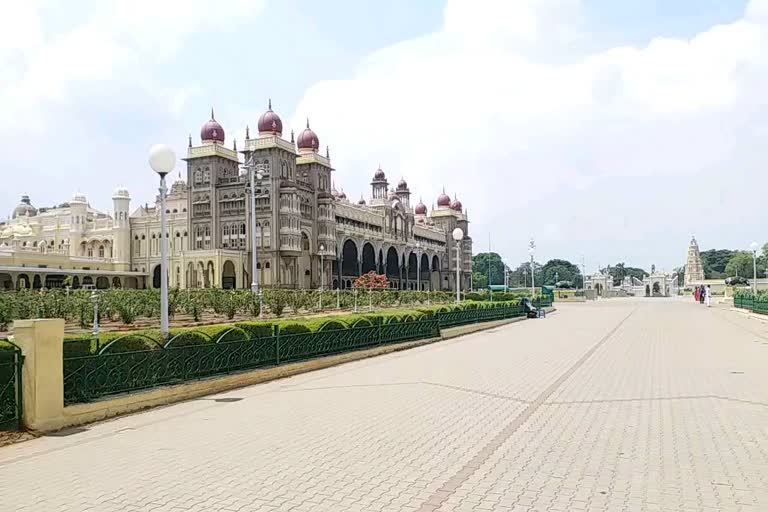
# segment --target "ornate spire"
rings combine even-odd
[[[248,140],[250,139],[249,128],[248,124],[246,127],[246,130],[245,139]]]
[[[270,97],[268,100],[268,109],[271,110],[272,110],[272,106],[271,99]]]
[[[211,111],[211,120],[215,120],[214,112],[214,108],[212,106]]]
[[[329,151],[329,147],[327,144],[326,149],[326,158],[330,159]]]
[[[233,149],[236,153],[237,151],[237,144],[236,139],[237,138],[233,139]]]
[[[192,146],[192,141],[191,134],[189,134],[188,137],[188,147],[191,148]]]
[[[294,135],[294,131],[292,128],[291,133],[291,143],[294,143],[295,141]]]
[[[309,129],[310,127],[309,120],[307,117],[306,122],[306,128]]]

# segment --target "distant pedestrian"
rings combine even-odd
[[[705,290],[705,294],[706,306],[709,307],[711,306],[711,290],[710,285],[707,285],[706,289]]]
[[[698,286],[696,286],[694,290],[694,297],[696,302],[699,302],[700,287]]]
[[[700,287],[699,296],[699,300],[700,304],[704,304],[705,300],[706,293],[706,289],[704,285],[701,285]]]

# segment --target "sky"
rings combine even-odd
[[[196,143],[213,106],[230,143],[243,140],[246,124],[254,128],[270,97],[286,128],[301,131],[308,117],[323,146],[329,145],[337,187],[354,199],[369,194],[371,176],[380,163],[391,183],[405,177],[414,196],[431,207],[443,188],[467,207],[475,253],[491,248],[513,266],[526,259],[529,238],[535,238],[538,262],[558,257],[585,264],[588,271],[624,260],[628,265],[669,270],[684,264],[690,236],[695,234],[701,248],[747,248],[752,240],[765,243],[766,142],[768,138],[768,0],[436,0],[412,1],[326,0],[113,1],[0,0],[0,88],[1,212],[10,212],[26,192],[37,207],[60,203],[82,191],[94,207],[110,211],[112,190],[121,185],[130,189],[134,206],[155,200],[156,178],[147,165],[147,149],[157,142],[168,143],[183,157],[189,133]]]

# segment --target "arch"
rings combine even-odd
[[[661,293],[661,289],[660,284],[657,280],[657,282],[654,282],[652,286],[652,292],[654,296],[660,295]]]
[[[357,246],[353,240],[347,239],[344,243],[342,249],[342,275],[351,276],[357,276],[359,272],[358,259],[358,251]]]
[[[122,285],[120,277],[115,276],[112,280],[112,288],[116,288],[118,289],[122,288]]]
[[[407,266],[408,272],[408,279],[415,281],[418,277],[418,259],[416,253],[412,251],[408,257],[408,262]]]
[[[436,272],[440,270],[440,263],[439,259],[437,255],[433,255],[432,259],[431,270],[431,271]]]
[[[31,287],[30,279],[29,278],[27,274],[20,274],[17,278],[17,289],[27,289]]]
[[[110,283],[108,278],[104,276],[98,276],[96,280],[96,288],[99,289],[107,289],[110,287]]]
[[[648,297],[650,296],[650,286],[646,284],[645,289],[645,296]]]
[[[209,261],[206,270],[206,287],[208,288],[213,287],[215,282],[216,282],[214,269],[214,265],[213,261]]]
[[[223,265],[222,270],[221,284],[222,288],[227,289],[232,289],[236,288],[236,276],[234,263],[230,260],[226,260]]]
[[[80,280],[78,276],[74,276],[72,280],[72,287],[73,289],[77,289],[80,288]]]
[[[379,254],[378,261],[378,273],[380,274],[384,274],[385,272],[385,262],[383,252],[383,251],[380,247],[378,254]]]
[[[195,274],[195,268],[193,263],[189,262],[187,266],[186,285],[189,288],[197,288],[197,282]]]
[[[598,296],[602,296],[603,289],[603,285],[600,283],[596,283],[595,286],[596,293]]]
[[[42,281],[40,275],[34,275],[32,288],[36,290],[42,288],[43,286]]]
[[[153,272],[152,287],[158,290],[161,286],[161,264],[160,266],[159,264],[154,267]]]
[[[429,268],[430,270],[429,260],[428,256],[426,254],[422,254],[420,259],[421,259],[420,263],[421,279],[424,280],[425,278],[425,273],[428,277]]]
[[[389,247],[387,251],[385,267],[386,271],[386,276],[391,279],[389,280],[396,279],[399,281],[400,277],[400,271],[399,267],[400,263],[400,259],[395,247]]]
[[[373,247],[371,243],[367,242],[363,245],[362,256],[362,273],[365,274],[371,271],[377,271],[376,265],[376,261],[375,252]]]
[[[92,287],[94,283],[92,277],[88,276],[86,276],[82,279],[82,283],[83,287]]]

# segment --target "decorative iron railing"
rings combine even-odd
[[[483,308],[440,312],[438,316],[440,327],[444,328],[461,325],[498,320],[509,318],[524,316],[525,312],[523,305],[510,305],[501,307]]]
[[[764,314],[768,314],[768,297],[747,295],[743,295],[734,297],[734,307],[749,310],[753,312]]]
[[[282,335],[276,330],[272,336],[250,339],[204,343],[179,347],[167,346],[154,349],[115,353],[110,353],[108,344],[95,355],[64,357],[64,404],[87,402],[103,396],[139,390],[243,370],[275,365],[356,350],[378,345],[440,336],[437,318],[430,317],[426,319],[348,328]],[[156,341],[147,339],[148,347]]]
[[[0,430],[13,430],[19,428],[22,415],[21,370],[23,357],[20,349],[8,340],[0,340]]]
[[[191,336],[198,331],[185,331],[185,343],[176,343],[176,337],[164,344],[141,334],[127,334],[122,344],[115,340],[98,348],[96,354],[91,354],[92,341],[88,339],[78,340],[64,352],[64,401],[66,405],[91,401],[104,396],[130,392],[223,374],[299,361],[399,342],[439,337],[441,328],[523,316],[527,313],[522,305],[505,305],[441,312],[434,316],[425,316],[419,319],[379,318],[372,324],[362,321],[350,328],[335,328],[339,323],[332,322],[316,331],[282,335],[276,327],[270,335],[257,338],[232,339],[231,333],[242,332],[233,328],[215,339],[207,335]],[[551,306],[551,301],[544,300],[534,303],[538,307]]]

